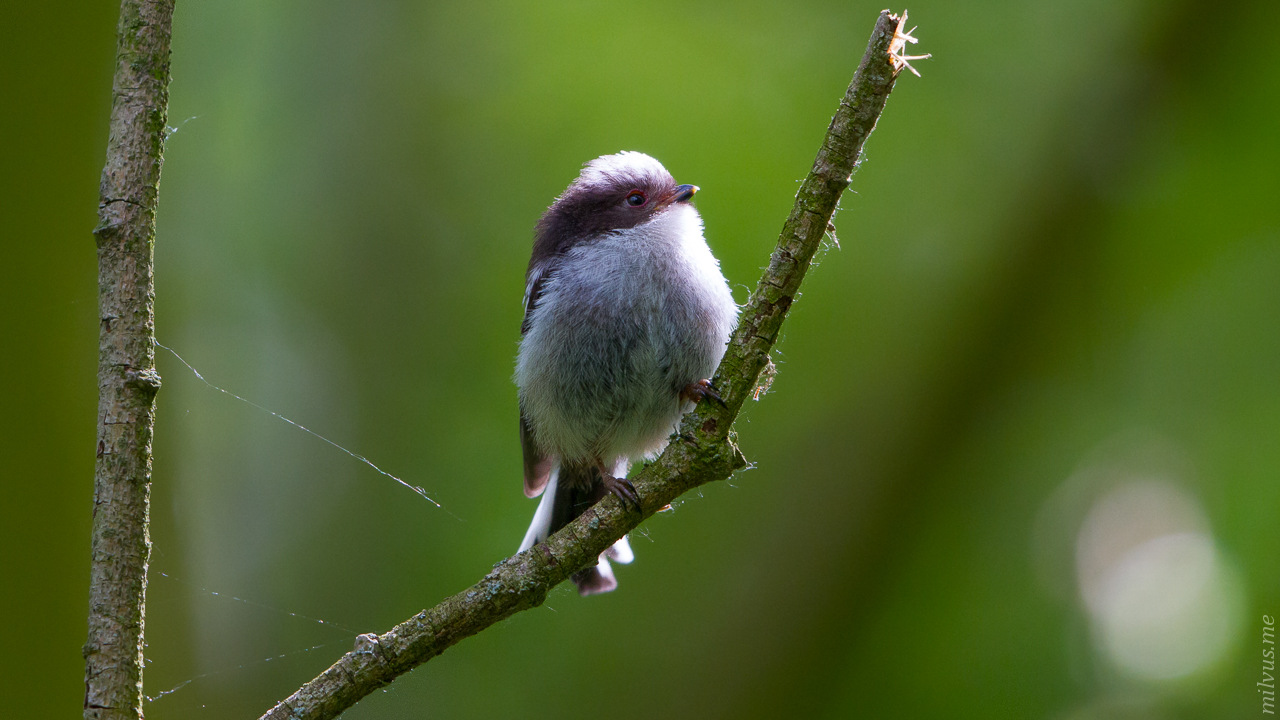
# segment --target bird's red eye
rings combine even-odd
[[[626,197],[626,201],[630,206],[637,207],[644,205],[648,201],[644,191],[638,190],[632,190]]]

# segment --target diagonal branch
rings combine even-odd
[[[141,718],[146,575],[150,552],[148,527],[155,397],[161,383],[154,367],[153,251],[158,190],[167,117],[172,0],[122,0],[106,161],[101,180],[98,225],[95,229],[99,267],[100,340],[98,374],[99,389],[88,638],[83,650],[86,663],[84,711],[85,719]]]
[[[907,64],[901,54],[906,42],[915,42],[901,27],[905,20],[885,11],[880,15],[861,63],[833,119],[813,167],[800,188],[769,265],[748,302],[714,380],[725,402],[721,407],[706,402],[683,420],[678,436],[654,463],[645,466],[633,479],[643,510],[631,511],[610,495],[547,540],[502,562],[475,585],[410,618],[383,635],[360,635],[353,651],[262,716],[261,720],[316,720],[334,718],[358,700],[469,637],[515,613],[541,604],[552,588],[591,563],[615,541],[691,488],[726,478],[746,464],[730,428],[747,398],[755,396],[762,373],[772,373],[769,355],[782,324],[861,155],[861,149],[881,113],[899,71]]]

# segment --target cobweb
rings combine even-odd
[[[251,655],[243,661],[233,660],[224,665],[186,677],[179,682],[168,681],[158,690],[150,690],[150,681],[144,696],[148,706],[158,703],[157,712],[173,712],[182,709],[167,703],[167,699],[202,681],[230,675],[261,672],[267,667],[285,662],[295,662],[324,648],[341,652],[347,650],[361,632],[340,623],[268,604],[234,593],[211,589],[197,582],[186,581],[169,572],[152,569],[152,576],[160,580],[157,590],[167,584],[179,586],[196,595],[259,610],[283,618],[292,618],[326,630],[336,636],[332,641],[318,642],[318,638],[296,649],[264,655]],[[384,469],[364,455],[356,452],[288,417],[210,381],[205,375],[173,348],[155,340],[154,345],[171,355],[207,387],[275,418],[321,441],[332,448],[360,462],[418,496],[457,520],[462,520],[436,500],[422,486],[411,483]],[[222,713],[214,707],[198,704],[201,709],[217,715]],[[146,662],[149,667],[153,661],[149,650]],[[165,707],[172,707],[167,711],[161,711]]]
[[[383,469],[363,455],[352,451],[328,438],[281,414],[271,410],[211,382],[199,371],[174,350],[158,341],[153,341],[157,347],[167,351],[187,368],[202,382],[210,388],[268,414],[320,440],[347,455],[365,464],[377,472],[418,495],[440,509],[458,519],[429,495],[423,487],[411,484],[399,477]]]

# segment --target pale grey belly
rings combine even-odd
[[[683,412],[680,391],[688,384],[711,375],[724,349],[720,329],[708,326],[706,309],[699,306],[697,298],[683,297],[653,281],[638,287],[573,281],[578,278],[566,274],[554,290],[557,296],[544,298],[522,343],[517,371],[522,403],[536,440],[542,448],[567,463],[611,463],[621,456],[634,459],[661,449]]]

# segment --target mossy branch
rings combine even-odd
[[[97,238],[100,333],[98,376],[99,393],[92,534],[88,638],[83,650],[86,663],[84,715],[85,719],[141,719],[145,594],[150,551],[149,526],[151,454],[156,394],[161,384],[154,365],[153,250],[158,191],[167,116],[172,0],[124,0],[121,5],[106,162],[101,179]]]
[[[317,720],[334,718],[358,700],[445,651],[454,644],[522,610],[539,606],[551,589],[591,563],[615,541],[692,488],[726,478],[746,464],[730,429],[745,400],[756,395],[762,372],[771,372],[769,356],[782,324],[861,155],[861,149],[879,117],[899,72],[907,66],[901,50],[910,39],[901,26],[906,21],[884,10],[878,20],[861,63],[833,119],[811,171],[802,184],[769,265],[748,302],[714,380],[725,404],[704,403],[683,420],[678,434],[657,461],[644,467],[633,479],[642,511],[628,509],[610,495],[544,542],[503,561],[475,585],[414,616],[382,635],[360,635],[353,650],[263,715],[261,720]]]

